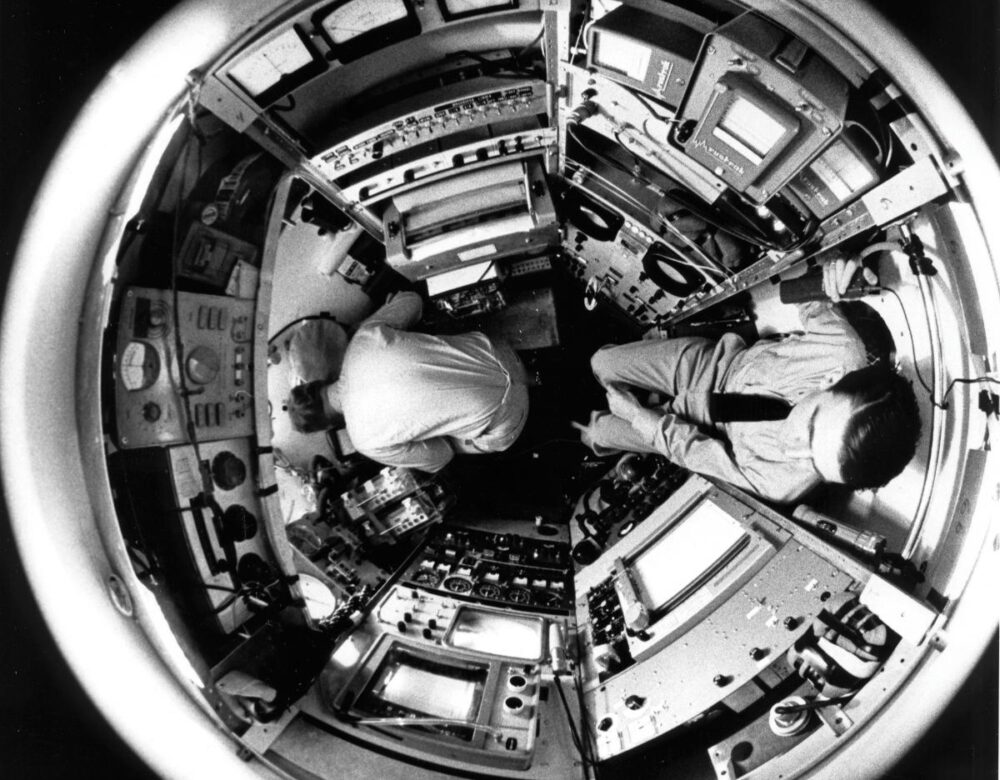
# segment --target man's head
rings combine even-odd
[[[290,397],[287,404],[287,410],[295,430],[306,433],[320,431],[342,426],[344,419],[338,404],[337,383],[313,381],[292,388]]]
[[[910,383],[899,374],[880,363],[847,374],[818,397],[810,422],[810,443],[814,465],[826,481],[843,483],[855,488],[872,488],[881,487],[902,472],[913,456],[920,436],[920,419],[917,401]]]

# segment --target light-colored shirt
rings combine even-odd
[[[442,336],[407,332],[420,318],[423,304],[417,293],[401,292],[362,323],[348,345],[340,375],[341,403],[348,435],[359,452],[380,463],[437,472],[452,459],[456,448],[462,451],[477,438],[491,433],[511,386],[511,375],[498,359],[495,347],[483,333],[472,333]]]
[[[707,412],[710,392],[723,392],[771,395],[794,405],[811,394],[827,388],[848,373],[868,365],[864,344],[835,305],[823,302],[810,302],[798,306],[804,332],[788,334],[778,339],[763,339],[748,348],[737,334],[725,334],[716,349],[721,363],[726,364],[720,388],[692,386],[676,397],[665,415],[661,409],[644,409],[632,420],[632,426],[645,442],[677,464],[699,473],[720,479],[774,501],[792,502],[823,481],[812,462],[808,421],[794,414],[784,420],[747,422],[715,423]]]

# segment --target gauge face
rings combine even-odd
[[[450,20],[507,9],[513,9],[518,7],[518,0],[439,0],[439,5],[446,20]]]
[[[325,67],[310,43],[294,26],[244,57],[229,69],[228,75],[260,105],[271,102],[315,75]]]
[[[143,390],[151,386],[156,380],[160,371],[160,360],[159,355],[155,348],[143,341],[131,341],[126,346],[119,361],[118,368],[122,383],[126,390],[131,391]]]
[[[351,61],[370,52],[419,33],[420,25],[415,13],[408,0],[346,0],[316,14],[313,19],[319,31],[327,41],[331,49],[331,56],[343,62]]]
[[[201,345],[194,348],[189,355],[186,362],[186,370],[189,379],[196,384],[203,385],[210,383],[217,377],[221,366],[220,358],[217,352],[209,347]]]

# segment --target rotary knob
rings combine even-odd
[[[257,519],[249,510],[238,504],[234,504],[225,509],[222,516],[222,523],[223,531],[227,537],[233,541],[244,541],[253,537],[257,531]]]
[[[243,483],[247,476],[247,469],[242,459],[230,451],[224,450],[214,457],[211,464],[211,471],[214,482],[222,490],[231,491]]]
[[[186,373],[190,380],[196,384],[203,385],[210,383],[217,377],[221,366],[221,362],[218,353],[206,346],[198,346],[191,351],[186,360]]]

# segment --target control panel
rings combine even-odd
[[[270,555],[264,524],[263,508],[257,495],[250,438],[238,438],[221,441],[201,443],[196,450],[193,445],[172,446],[167,449],[172,484],[188,553],[204,586],[204,597],[219,628],[229,634],[251,617],[251,604],[262,606],[267,602],[260,592],[278,578],[278,571]],[[210,483],[211,490],[206,490],[206,481]]]
[[[474,529],[440,526],[434,529],[423,550],[400,578],[403,583],[450,596],[462,600],[471,600],[490,605],[550,612],[568,612],[572,606],[569,547],[563,542],[534,540],[515,534],[497,534]]]
[[[678,113],[680,122],[674,136],[689,155],[757,204],[764,203],[842,130],[847,107],[848,85],[846,79],[801,41],[755,14],[747,13],[722,26],[705,39],[692,84]]]
[[[121,304],[115,362],[115,394],[118,443],[123,449],[188,442],[188,424],[192,424],[200,443],[250,435],[253,431],[252,364],[254,301],[220,296],[178,292],[175,299],[171,291],[134,287],[127,289]]]
[[[644,523],[576,574],[576,614],[581,652],[579,663],[585,708],[591,714],[598,761],[613,758],[679,727],[732,696],[746,684],[762,675],[772,682],[790,675],[783,655],[805,633],[828,599],[857,585],[852,575],[797,541],[778,516],[749,497],[731,495],[693,474],[650,514]]]
[[[403,103],[393,107],[399,113],[390,119],[378,122],[377,116],[365,118],[368,123],[374,119],[377,123],[332,144],[330,148],[313,159],[319,170],[334,181],[371,164],[390,165],[393,158],[402,154],[407,150],[469,130],[507,123],[521,118],[547,114],[546,83],[539,81],[526,81],[520,84],[498,79],[483,79],[483,90],[472,91],[469,84],[449,85],[436,93],[424,94],[412,100],[413,106]]]

